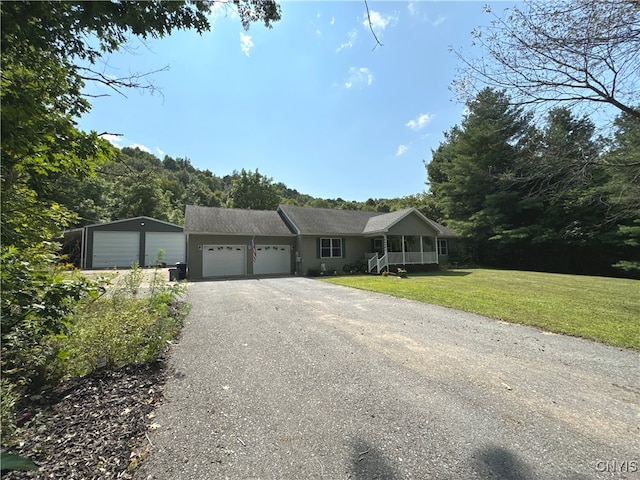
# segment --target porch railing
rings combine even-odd
[[[437,259],[436,252],[388,252],[389,264],[405,264],[403,265],[412,264],[433,264],[438,262]]]
[[[381,257],[378,257],[378,254],[373,254],[368,260],[368,271],[371,272],[375,269],[379,274],[383,268],[389,265],[427,264],[434,264],[438,263],[436,252],[389,252]]]
[[[378,273],[381,273],[382,268],[387,267],[389,264],[387,255],[383,255],[382,257],[378,257],[378,253],[374,253],[373,256],[368,259],[368,272],[372,272],[375,267]]]

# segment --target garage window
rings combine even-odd
[[[343,258],[343,238],[320,238],[320,258]]]

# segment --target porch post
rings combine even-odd
[[[424,260],[423,243],[423,237],[421,234],[420,239],[420,246],[421,260],[421,264],[424,264]]]
[[[435,248],[436,260],[436,264],[439,264],[439,251],[438,238],[436,234],[435,241]]]
[[[383,236],[383,256],[386,255],[387,255],[387,237],[385,233]]]
[[[406,265],[405,246],[405,238],[403,234],[401,238],[402,246],[402,253],[403,265]]]

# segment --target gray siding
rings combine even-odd
[[[247,247],[247,260],[246,271],[248,275],[253,275],[253,262],[251,252],[251,245],[253,236],[235,235],[217,235],[195,234],[189,234],[188,239],[187,257],[188,271],[188,278],[194,280],[203,279],[203,253],[199,246],[204,245],[243,245]],[[254,236],[256,245],[284,245],[295,246],[295,237]],[[295,268],[294,254],[294,249],[292,249],[292,257],[291,261],[292,269]]]
[[[86,226],[85,248],[84,252],[87,270],[93,268],[92,262],[94,251],[94,242],[93,233],[97,231],[136,231],[140,232],[139,258],[138,262],[140,266],[145,266],[145,249],[146,232],[183,232],[183,227],[158,221],[147,217],[141,217],[130,219],[108,223]]]
[[[320,270],[321,264],[325,264],[327,270],[337,270],[341,273],[345,264],[352,264],[365,258],[365,253],[371,251],[371,239],[358,236],[325,235],[321,236],[300,236],[297,243],[299,252],[302,259],[301,267],[299,273],[306,275],[309,269]],[[344,246],[346,256],[343,258],[319,258],[317,250],[317,238],[345,238]]]
[[[406,235],[417,236],[421,235],[428,236],[436,236],[436,230],[426,223],[415,214],[410,214],[391,227],[388,232],[388,235]]]

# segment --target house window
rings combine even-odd
[[[343,246],[341,238],[320,238],[320,258],[342,258],[343,254]]]
[[[438,242],[438,251],[439,255],[448,255],[448,240],[444,239],[439,239]]]

